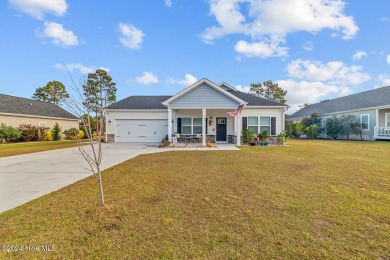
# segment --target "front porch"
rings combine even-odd
[[[374,139],[381,139],[390,140],[390,108],[385,108],[383,109],[377,109],[376,118],[377,118],[376,122],[376,126],[374,128]]]
[[[232,117],[227,114],[235,109],[208,109],[204,108],[202,109],[168,109],[168,137],[170,142],[174,144],[191,144],[193,145],[198,144],[201,146],[205,147],[208,142],[220,144],[229,143],[237,145],[241,145],[239,136],[239,121],[238,117]]]

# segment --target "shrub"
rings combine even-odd
[[[169,143],[168,135],[166,135],[161,141],[159,147],[165,147],[169,146],[170,142]]]
[[[283,145],[287,142],[288,138],[289,138],[287,133],[284,131],[283,131],[277,135],[277,142],[282,145]]]
[[[17,129],[11,126],[7,126],[6,124],[2,123],[0,126],[0,139],[5,141],[2,142],[4,142],[17,139],[21,136],[21,132]]]
[[[333,139],[337,139],[342,130],[342,126],[338,118],[334,116],[335,117],[329,118],[327,119],[326,124],[326,132],[327,136],[333,138]]]
[[[304,129],[304,126],[300,123],[293,123],[291,124],[290,125],[290,133],[295,137],[299,138],[302,133]]]
[[[263,142],[267,141],[268,138],[269,140],[269,135],[267,131],[268,130],[264,130],[262,133],[258,134],[258,137],[261,139],[259,140]]]
[[[54,125],[54,126],[52,130],[53,140],[61,140],[61,128],[58,123],[57,121]]]
[[[79,133],[79,130],[76,128],[71,128],[66,130],[62,133],[65,135],[65,139],[71,140],[75,140]]]
[[[38,131],[38,127],[30,124],[22,124],[17,128],[21,131],[21,135],[20,137],[22,141],[27,141],[25,142],[33,141],[37,141],[39,136]]]
[[[250,131],[252,130],[246,129],[242,131],[242,137],[243,143],[247,144],[249,145],[252,141],[253,143],[254,136],[254,132]]]
[[[308,138],[315,139],[319,133],[321,129],[320,128],[317,124],[313,124],[311,125],[307,127],[306,127],[305,131],[304,131]]]
[[[305,129],[310,126],[314,124],[319,126],[321,122],[321,115],[317,113],[312,113],[307,117],[303,118],[303,120],[301,122]]]
[[[43,139],[46,141],[53,141],[53,136],[52,131],[48,131],[46,134],[45,138]]]
[[[38,130],[38,141],[48,141],[47,136],[50,129],[49,127],[39,127]]]
[[[78,133],[78,137],[81,139],[85,138],[83,137],[85,136],[83,131],[81,130],[79,130]]]

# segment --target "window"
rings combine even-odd
[[[39,128],[45,128],[46,127],[46,123],[44,122],[39,122]]]
[[[193,134],[202,133],[202,118],[182,118],[182,134]]]
[[[248,117],[248,129],[255,133],[256,134],[262,133],[263,131],[267,131],[269,135],[270,133],[271,135],[271,120],[269,116],[261,116],[259,117]]]
[[[203,133],[202,132],[202,118],[193,118],[193,134]]]
[[[255,133],[256,134],[258,134],[259,133],[258,128],[258,117],[248,117],[248,129]]]
[[[267,131],[268,134],[271,134],[271,122],[270,117],[260,117],[260,133],[264,132],[262,131]]]
[[[369,115],[367,114],[363,114],[365,115],[361,115],[361,119],[362,127],[363,130],[369,130]]]
[[[385,115],[386,121],[385,119],[386,123],[385,121],[386,125],[384,125],[388,128],[390,128],[390,113],[386,113]]]

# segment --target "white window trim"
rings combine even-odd
[[[38,125],[41,129],[41,127],[45,128],[46,126],[46,122],[39,122]],[[42,123],[43,126],[41,126]]]
[[[249,118],[252,117],[257,117],[258,123],[257,122],[257,133],[254,133],[257,135],[258,133],[261,134],[260,131],[261,126],[265,126],[270,128],[269,129],[268,135],[271,135],[271,116],[266,115],[262,116],[264,115],[260,116],[247,116],[248,120],[247,118],[247,128],[256,126],[256,125],[250,125],[249,122]],[[268,117],[269,119],[269,125],[261,125],[261,121],[260,118],[263,117]]]
[[[385,128],[389,128],[388,125],[388,124],[390,121],[388,121],[388,115],[390,115],[390,113],[385,113]]]
[[[361,123],[363,123],[363,119],[362,121],[363,116],[367,116],[367,129],[361,129],[364,131],[369,131],[370,127],[369,124],[370,126],[370,121],[369,114],[361,114],[360,117]]]
[[[183,134],[183,127],[189,127],[190,125],[191,129],[191,135],[197,134],[195,133],[194,132],[194,126],[199,127],[203,127],[203,124],[198,125],[194,125],[194,119],[196,118],[200,118],[198,117],[182,117],[181,133],[182,132]],[[183,124],[183,119],[185,118],[190,118],[191,120],[191,125]],[[203,120],[202,118],[199,119]],[[184,135],[186,135],[185,133]],[[187,135],[189,135],[188,133]]]

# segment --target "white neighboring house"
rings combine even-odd
[[[288,106],[249,94],[241,92],[225,83],[217,85],[206,79],[202,79],[173,96],[131,96],[106,107],[106,123],[107,127],[106,138],[107,142],[160,142],[167,134],[170,141],[179,134],[183,137],[200,137],[204,146],[207,140],[223,143],[235,143],[240,146],[240,138],[235,138],[241,135],[242,130],[248,128],[257,133],[267,130],[271,137],[280,133],[284,128],[284,114]],[[245,105],[240,115],[235,117],[230,116],[226,113],[235,111],[241,104]]]
[[[326,120],[331,117],[335,116],[339,117],[343,115],[353,115],[360,119],[364,126],[363,131],[365,140],[390,139],[390,86],[388,86],[347,96],[325,101],[315,104],[310,105],[300,110],[288,117],[288,120],[299,121],[313,113],[319,113],[322,117],[322,128],[325,128]],[[326,131],[321,131],[320,136],[326,138]]]

